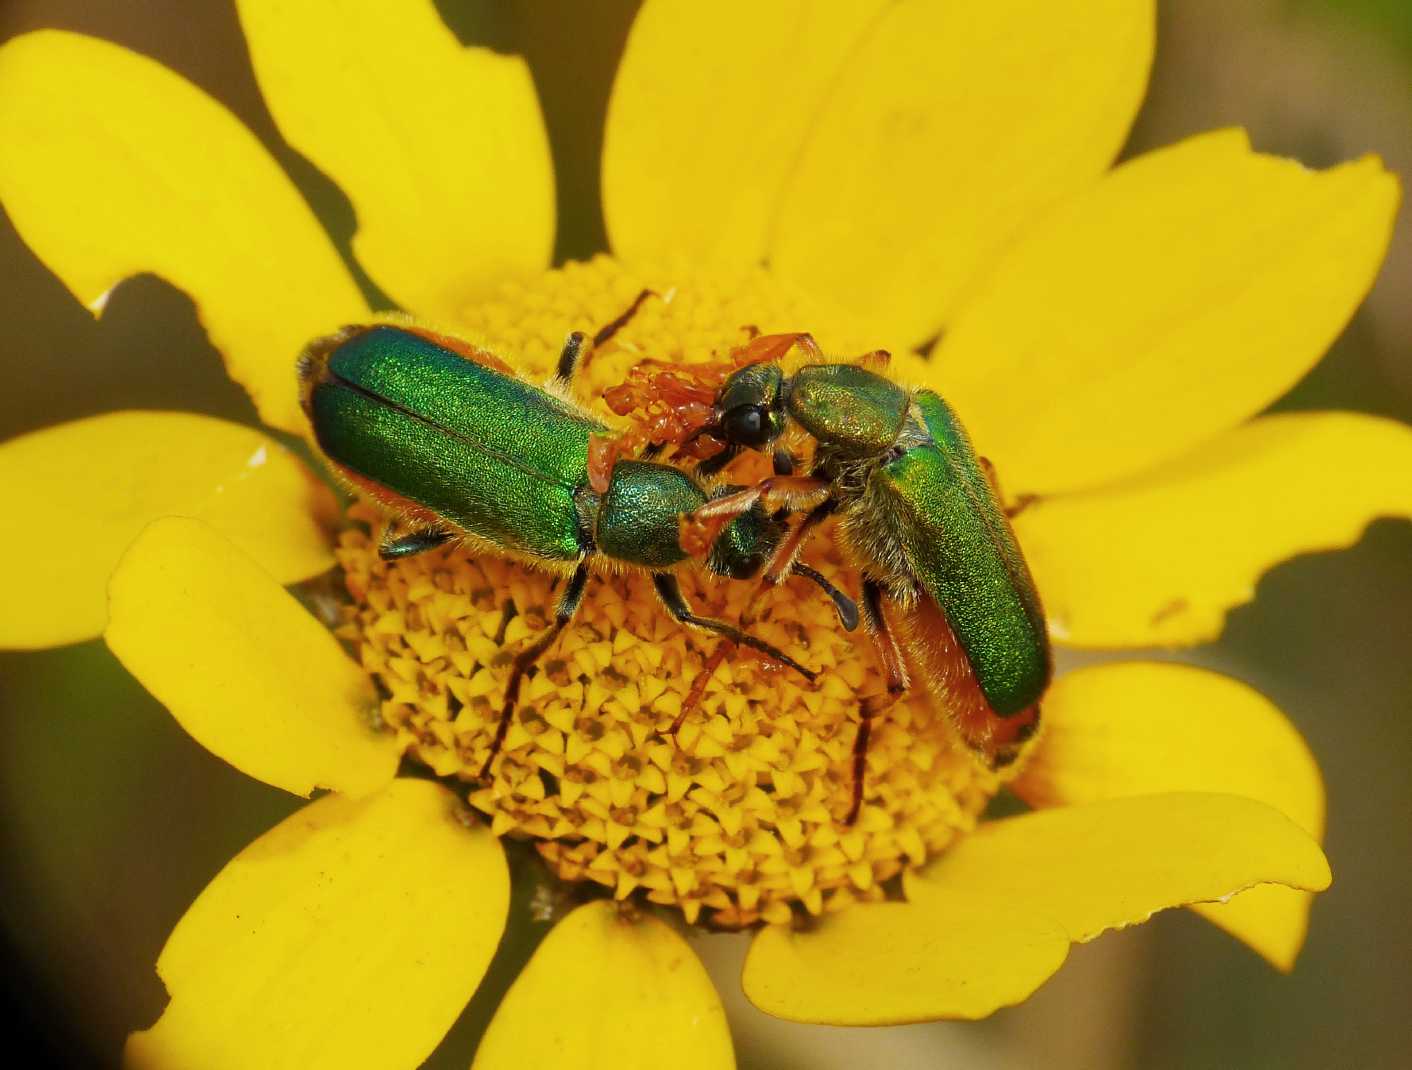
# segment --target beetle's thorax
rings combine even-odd
[[[834,363],[801,367],[786,383],[783,395],[785,409],[789,417],[824,447],[841,454],[862,457],[879,454],[891,448],[903,432],[911,401],[909,391],[883,376],[852,364]]]

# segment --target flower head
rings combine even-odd
[[[1125,661],[1061,674],[1046,697],[1044,733],[1005,777],[1035,813],[981,822],[1001,778],[977,764],[925,693],[890,709],[869,753],[867,802],[856,826],[844,822],[859,696],[879,681],[871,656],[814,590],[774,590],[755,616],[760,635],[821,671],[816,688],[745,656],[724,667],[676,741],[666,734],[711,646],[664,615],[641,577],[604,574],[524,692],[492,779],[479,781],[512,648],[548,623],[552,578],[491,555],[453,547],[387,564],[374,551],[385,517],[360,504],[330,543],[331,494],[272,437],[197,416],[127,413],[55,428],[5,445],[0,470],[32,511],[44,511],[56,485],[87,471],[92,543],[39,555],[0,638],[29,647],[98,635],[200,742],[250,775],[299,794],[333,789],[234,858],[183,918],[157,965],[173,1000],[128,1052],[141,1065],[415,1064],[435,1045],[479,982],[506,920],[508,877],[497,835],[532,842],[558,878],[604,891],[559,921],[507,996],[476,1058],[479,1066],[687,1050],[709,1067],[731,1062],[721,1009],[688,946],[646,903],[726,927],[758,926],[743,982],[758,1007],[797,1020],[869,1024],[983,1015],[1025,997],[1060,965],[1070,943],[1188,904],[1287,969],[1302,942],[1310,892],[1326,886],[1319,773],[1302,742],[1271,704],[1237,681],[1185,666]],[[665,293],[595,358],[583,400],[591,405],[639,359],[704,360],[740,341],[742,328],[811,330],[831,353],[890,349],[898,376],[943,392],[996,466],[1058,641],[1077,647],[1188,645],[1214,636],[1266,567],[1296,552],[1348,544],[1374,515],[1409,512],[1400,474],[1412,461],[1412,433],[1392,422],[1335,412],[1251,418],[1317,361],[1376,275],[1397,199],[1396,184],[1372,158],[1318,173],[1252,151],[1239,132],[1215,132],[1109,170],[1140,99],[1151,52],[1152,6],[1137,0],[1047,6],[1018,19],[998,5],[834,5],[808,14],[648,2],[636,20],[613,95],[602,165],[612,256],[544,272],[553,227],[551,166],[525,65],[451,39],[429,4],[330,11],[245,0],[239,5],[258,78],[285,137],[344,187],[359,215],[353,254],[400,306],[501,354],[532,380],[546,377],[565,332],[607,323],[644,284]],[[247,131],[213,101],[153,63],[92,39],[43,32],[0,48],[0,137],[19,150],[0,161],[0,199],[35,252],[96,312],[123,277],[150,269],[192,292],[213,340],[271,429],[303,432],[291,362],[307,339],[374,316],[297,194]],[[755,586],[682,573],[695,605],[737,617]],[[338,562],[343,586],[323,622],[281,590]],[[826,529],[808,559],[845,587],[850,582]],[[605,1037],[601,1022],[630,1017],[642,1027]],[[1358,455],[1358,479],[1323,482]]]
[[[933,702],[920,693],[889,712],[869,750],[867,806],[855,828],[842,824],[852,799],[852,752],[860,695],[876,687],[865,638],[842,631],[832,603],[803,582],[761,595],[757,583],[723,581],[696,567],[679,573],[689,603],[705,615],[735,620],[755,598],[753,633],[804,660],[821,676],[816,687],[761,656],[737,656],[709,678],[701,705],[673,738],[669,730],[718,641],[673,622],[659,603],[646,576],[619,576],[606,560],[568,631],[549,651],[526,688],[492,777],[468,795],[497,833],[532,838],[559,877],[600,882],[622,900],[640,888],[650,902],[680,906],[688,919],[729,927],[790,920],[792,903],[813,914],[882,896],[882,882],[938,853],[973,822],[999,783],[967,753]],[[381,716],[397,729],[402,749],[441,776],[478,781],[493,740],[514,649],[545,629],[554,615],[555,583],[544,571],[453,548],[386,563],[376,553],[382,518],[360,506],[360,524],[342,534],[337,555],[355,604],[341,635],[357,645],[363,665],[386,692]],[[647,352],[674,361],[702,357],[740,340],[742,325],[818,322],[804,297],[755,270],[735,279],[696,279],[680,268],[671,275],[671,300],[649,304],[613,343],[594,355],[578,391],[595,398]],[[543,381],[553,366],[559,322],[606,323],[647,281],[604,257],[541,278],[463,314],[463,328],[495,352],[517,352],[529,377]],[[810,543],[810,562],[847,586],[842,563],[827,534]],[[556,316],[541,326],[538,305],[547,296]]]

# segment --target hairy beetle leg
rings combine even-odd
[[[630,323],[648,298],[662,296],[649,288],[644,288],[639,292],[626,310],[596,332],[593,338],[593,344],[595,348],[604,344]],[[669,291],[666,301],[670,299],[674,291]]]
[[[779,545],[764,571],[761,582],[741,613],[738,623],[740,629],[747,629],[754,620],[754,610],[763,596],[792,574],[797,574],[819,586],[833,602],[845,632],[856,629],[859,617],[857,605],[818,571],[796,559],[804,542],[817,524],[833,511],[831,501],[826,501],[810,512]],[[694,679],[681,708],[668,731],[676,743],[678,732],[689,716],[701,704],[705,689],[733,645],[727,638],[718,644]]]
[[[598,347],[606,343],[631,322],[647,298],[661,296],[651,289],[643,289],[637,295],[627,309],[596,332],[590,341],[583,331],[571,331],[567,337],[558,359],[554,378],[566,387],[571,387],[576,375],[587,369]]]
[[[825,357],[816,340],[808,331],[767,335],[756,335],[734,351],[733,356],[739,365],[777,362],[793,348],[798,347],[812,360],[821,361]]]
[[[811,683],[815,681],[817,674],[804,666],[778,648],[763,640],[723,621],[697,615],[686,601],[675,578],[667,574],[660,574],[653,577],[654,588],[667,610],[679,623],[715,633],[736,644],[748,646],[793,669]]]
[[[690,555],[699,556],[708,552],[725,524],[746,512],[758,501],[769,514],[781,509],[791,512],[812,511],[826,502],[832,490],[832,484],[825,480],[807,476],[774,476],[742,491],[711,500],[682,518],[680,546]]]
[[[885,693],[860,699],[860,721],[852,751],[852,798],[844,824],[854,825],[861,810],[866,770],[866,759],[873,719],[896,703],[908,690],[909,684],[902,652],[887,623],[882,606],[883,590],[875,580],[864,580],[862,606],[866,629],[871,637],[883,668],[887,685]]]
[[[394,538],[386,535],[378,548],[379,558],[384,561],[390,561],[412,556],[441,546],[455,538],[454,532],[441,529],[423,529]]]
[[[588,337],[582,331],[574,330],[569,333],[563,346],[556,366],[555,379],[567,387],[571,387],[575,374],[579,368],[579,363],[584,353]]]
[[[667,731],[679,749],[678,733],[691,713],[701,704],[705,690],[710,680],[723,662],[727,653],[735,646],[730,640],[722,640],[716,646],[695,678],[678,714]]]

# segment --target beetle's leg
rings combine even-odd
[[[551,645],[577,612],[585,591],[589,574],[587,564],[581,562],[570,579],[556,607],[553,623],[527,647],[517,653],[514,659],[496,732],[488,755],[479,773],[481,780],[486,778],[506,736],[524,676],[537,660]]]
[[[726,636],[716,646],[696,675],[679,711],[668,731],[675,741],[680,728],[701,702],[707,685],[737,641],[734,635],[722,633]],[[739,635],[745,635],[743,629],[749,625],[751,617],[750,611],[759,596],[769,584],[762,583],[756,594],[750,600],[741,616],[739,629],[734,629]],[[753,646],[752,637],[746,635],[744,641]],[[814,674],[805,673],[812,683]],[[672,604],[668,603],[669,611]]]
[[[587,470],[590,487],[599,495],[606,494],[611,481],[613,470],[620,459],[650,460],[658,456],[665,448],[665,444],[643,440],[641,436],[633,431],[615,436],[590,434],[587,461]]]
[[[902,651],[887,622],[883,609],[884,591],[876,580],[864,579],[862,606],[865,626],[873,641],[884,671],[887,687],[886,695],[868,697],[863,700],[870,708],[869,716],[875,715],[894,703],[908,690],[910,684]]]
[[[572,331],[567,337],[557,362],[555,379],[567,386],[571,386],[576,373],[586,369],[592,358],[594,351],[613,337],[631,321],[647,299],[658,295],[650,289],[642,289],[626,310],[595,333],[590,346],[586,335],[581,331]]]
[[[819,524],[837,509],[837,499],[829,498],[811,510],[777,547],[763,572],[761,585],[757,597],[767,589],[777,586],[793,573],[799,575],[818,585],[834,604],[844,631],[853,632],[859,623],[859,612],[857,604],[815,569],[797,560],[804,544]],[[753,597],[741,619],[742,627],[753,619],[753,607],[757,599]]]
[[[812,510],[828,498],[834,485],[826,479],[810,476],[772,476],[742,491],[710,500],[695,510],[690,516],[701,519],[734,518],[749,510],[757,500],[768,513],[784,507],[792,512]]]
[[[416,531],[394,538],[386,535],[378,548],[379,557],[385,562],[411,556],[430,550],[443,545],[455,537],[454,533],[444,529],[429,528]]]
[[[867,754],[873,718],[890,707],[906,693],[909,683],[902,651],[888,625],[882,607],[883,591],[880,584],[870,579],[864,579],[862,593],[862,609],[866,628],[873,641],[884,671],[887,687],[885,694],[865,697],[860,700],[860,721],[853,747],[852,801],[844,824],[852,825],[857,819],[862,803]]]
[[[859,367],[873,371],[883,371],[889,367],[891,359],[891,354],[888,350],[879,349],[864,354],[855,359]]]
[[[686,601],[675,577],[666,572],[653,576],[654,587],[665,608],[679,623],[714,633],[737,644],[748,646],[795,670],[812,683],[817,675],[773,645],[726,622],[697,615]]]
[[[645,288],[639,292],[626,310],[596,332],[593,338],[593,344],[596,348],[606,343],[628,324],[635,316],[645,301],[650,297],[661,296],[649,288]],[[668,300],[672,297],[669,291]]]
[[[836,499],[829,497],[812,508],[798,525],[779,543],[762,573],[763,585],[774,586],[780,584],[790,571],[803,546],[818,524],[835,511],[837,507]],[[856,606],[854,606],[854,615],[856,627]]]
[[[721,640],[716,646],[693,681],[679,712],[668,731],[675,742],[679,731],[689,716],[701,703],[706,687],[734,645],[730,640]]]
[[[993,463],[989,458],[978,454],[977,461],[984,473],[993,493],[997,500],[1003,500],[1001,489],[998,478],[998,474]]]
[[[1028,508],[1042,500],[1040,495],[1027,493],[1018,495],[1011,503],[1004,503],[997,493],[997,497],[1002,503],[1002,509],[1007,519],[1012,519]]]
[[[821,588],[834,604],[842,627],[848,632],[856,631],[859,621],[859,610],[857,604],[819,572],[804,562],[796,561],[791,568],[791,574],[801,576],[811,581]]]
[[[798,347],[812,360],[823,360],[823,353],[813,336],[807,332],[795,332],[767,335],[757,335],[735,350],[733,356],[738,365],[758,363],[772,363],[780,360],[792,349]]]
[[[723,450],[713,456],[701,461],[696,467],[695,472],[696,476],[701,479],[707,479],[713,477],[725,468],[740,453],[740,447],[733,445],[727,445]]]
[[[826,501],[834,488],[828,480],[807,476],[774,476],[742,491],[710,500],[682,519],[681,546],[689,555],[698,556],[709,552],[724,525],[747,511],[758,501],[768,514],[783,509],[793,512],[811,511]]]
[[[987,457],[978,456],[977,460],[985,474],[995,499],[1008,519],[1012,519],[1024,510],[1040,500],[1040,496],[1033,494],[1021,494],[1012,502],[1007,503],[1003,494],[995,466]]]
[[[501,608],[502,613],[500,622],[497,628],[493,641],[497,646],[503,645],[509,625],[518,614],[518,609],[513,600],[507,597],[503,602]]]
[[[605,494],[610,483],[612,471],[620,457],[624,455],[624,440],[626,436],[613,436],[597,434],[590,434],[587,457],[587,473],[590,486],[599,495]]]
[[[817,507],[795,527],[776,550],[764,572],[761,583],[746,605],[739,619],[740,629],[748,628],[754,617],[754,608],[767,591],[780,583],[787,573],[800,575],[818,585],[833,601],[844,629],[849,632],[857,628],[858,606],[818,571],[803,563],[794,560],[801,546],[816,524],[834,511],[835,503],[830,500]],[[674,738],[686,719],[700,703],[707,685],[734,643],[728,637],[719,643],[696,676],[669,731]]]
[[[576,330],[570,332],[565,341],[556,366],[555,379],[568,388],[571,384],[586,346],[587,338],[584,332]]]

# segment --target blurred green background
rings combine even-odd
[[[808,1028],[774,1022],[749,1009],[736,990],[741,940],[721,937],[697,942],[725,993],[742,1067],[1371,1067],[1412,1065],[1412,526],[1381,520],[1352,552],[1301,558],[1266,575],[1254,603],[1233,613],[1224,639],[1194,655],[1268,693],[1304,732],[1324,767],[1329,793],[1328,848],[1337,882],[1316,904],[1308,945],[1294,975],[1283,978],[1221,933],[1181,911],[1075,950],[1065,968],[1028,1003],[978,1024],[942,1024],[873,1031]],[[240,776],[191,742],[97,642],[40,654],[0,654],[0,925],[8,1000],[26,1029],[47,1042],[54,1061],[115,1063],[125,1033],[153,1022],[166,999],[152,965],[173,923],[223,862],[294,807],[295,800]],[[1127,155],[1228,123],[1249,127],[1256,147],[1322,165],[1375,150],[1402,176],[1412,175],[1412,4],[1402,0],[1176,0],[1163,4],[1154,82]],[[26,250],[0,215],[0,320],[7,324],[0,403],[0,439],[72,417],[126,407],[193,409],[253,422],[252,406],[226,378],[185,297],[155,278],[123,284],[96,322]],[[597,182],[602,115],[635,0],[538,0],[483,5],[443,0],[444,18],[463,39],[528,56],[546,113],[559,177],[559,259],[588,255],[603,246]],[[0,38],[49,25],[95,33],[157,58],[231,106],[282,162],[344,247],[355,226],[350,206],[326,179],[282,143],[259,97],[232,7],[167,0],[0,0]],[[1358,409],[1412,420],[1412,229],[1404,208],[1389,261],[1374,295],[1326,360],[1277,407]],[[427,1065],[466,1068],[494,999],[478,999]],[[495,995],[536,926],[518,914],[490,990]],[[61,518],[10,515],[5,524],[34,524],[43,537],[83,538]]]

